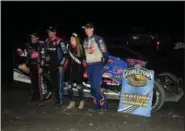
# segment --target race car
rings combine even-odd
[[[125,69],[127,69],[131,61],[132,61],[133,65],[138,64],[145,67],[147,65],[147,61],[145,59],[142,55],[127,48],[122,47],[110,46],[109,45],[108,49],[110,52],[108,63],[105,65],[104,70],[102,77],[102,89],[109,100],[110,99],[119,100],[120,96],[121,87],[122,79],[122,74]],[[152,105],[152,110],[155,111],[159,110],[163,105],[166,99],[166,91],[162,84],[158,81],[157,77],[156,75],[156,79],[154,83],[154,93]],[[29,73],[23,72],[21,72],[18,68],[19,63],[17,63],[17,66],[15,63],[14,72],[13,78],[15,82],[15,83],[20,82],[25,85],[26,84],[31,84]],[[83,86],[85,94],[85,97],[91,97],[90,92],[90,84],[88,83],[87,76],[86,72],[84,72],[84,79]],[[42,79],[42,91],[43,95],[48,92],[47,91],[47,85]],[[66,87],[68,83],[64,81],[64,86],[66,96],[67,94],[67,89]],[[76,89],[74,88],[75,95],[77,95],[78,94]],[[116,56],[121,56],[122,57],[118,57]],[[179,100],[181,97],[177,99]]]
[[[143,55],[146,60],[147,60],[148,64],[146,65],[148,69],[150,69],[154,70],[157,75],[157,80],[162,84],[165,89],[167,93],[166,101],[176,101],[176,102],[183,96],[184,82],[184,43],[182,38],[178,36],[177,40],[174,36],[167,34],[169,33],[155,33],[147,31],[145,28],[139,27],[134,27],[126,33],[120,36],[116,36],[116,37],[111,39],[110,43],[114,43],[122,47],[124,46],[130,50],[132,50],[128,52],[125,49],[123,53],[124,55],[116,53],[117,48],[116,50],[115,48],[115,56],[121,56],[125,57],[129,54],[133,55],[134,54],[130,52],[136,52]]]

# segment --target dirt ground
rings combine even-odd
[[[153,113],[151,117],[149,118],[138,116],[129,115],[117,112],[118,101],[109,101],[109,109],[107,112],[101,113],[97,111],[92,110],[92,103],[90,99],[86,99],[86,106],[84,110],[78,110],[77,108],[72,110],[65,110],[68,103],[67,97],[64,105],[57,105],[53,103],[49,103],[44,106],[39,106],[35,104],[29,102],[30,98],[28,95],[28,91],[18,89],[20,90],[7,90],[2,92],[2,113],[1,111],[2,121],[1,125],[2,131],[124,131],[122,130],[131,131],[136,131],[134,130],[141,131],[184,131],[184,119],[183,115],[184,109],[184,102],[174,103],[166,103],[160,111]]]

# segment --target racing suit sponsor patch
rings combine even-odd
[[[85,52],[86,56],[87,63],[100,62],[101,62],[102,56],[102,54],[99,48],[97,43],[96,42],[94,38],[93,38],[89,40],[84,43]]]

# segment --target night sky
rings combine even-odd
[[[132,26],[136,25],[146,26],[146,27],[156,31],[181,32],[185,31],[183,27],[184,21],[184,6],[183,2],[23,2],[17,2],[13,3],[9,2],[3,3],[2,6],[2,17],[3,37],[7,37],[9,38],[13,36],[13,38],[21,39],[27,35],[32,32],[37,31],[41,32],[41,34],[46,33],[45,30],[48,26],[53,25],[57,26],[58,30],[66,33],[70,33],[74,31],[81,32],[81,26],[87,21],[93,21],[96,27],[106,33],[119,32],[123,32]]]
[[[38,31],[42,36],[47,35],[45,31],[48,26],[53,25],[57,27],[60,32],[59,36],[63,34],[69,35],[74,31],[83,34],[81,27],[84,24],[88,21],[93,22],[97,28],[97,32],[102,36],[106,35],[111,36],[117,34],[121,34],[125,32],[133,26],[143,26],[152,31],[157,32],[162,32],[169,33],[175,35],[183,35],[184,29],[184,2],[2,2],[2,26],[2,38],[2,70],[4,70],[7,65],[7,57],[11,60],[12,54],[7,52],[12,52],[14,48],[23,43],[28,35],[33,32]]]

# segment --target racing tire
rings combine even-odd
[[[166,72],[162,73],[160,73],[157,77],[159,78],[157,78],[159,82],[161,81],[160,77],[165,77],[165,76],[169,78],[170,78],[171,81],[174,82],[175,85],[178,85],[176,86],[174,86],[178,88],[177,91],[178,92],[182,91],[181,90],[181,88],[179,88],[184,86],[180,85],[179,86],[179,82],[180,78],[179,80],[178,77],[172,73]],[[168,87],[164,87],[166,88]],[[169,89],[167,89],[167,90],[168,90]]]
[[[179,78],[175,77],[177,76],[172,73],[168,72],[165,72],[161,73],[157,76],[167,76],[171,77],[174,81],[178,79]]]
[[[165,99],[165,91],[163,87],[159,82],[155,81],[154,82],[154,88],[153,92],[154,92],[153,96],[152,107],[152,112],[156,112],[157,111],[164,105]]]

